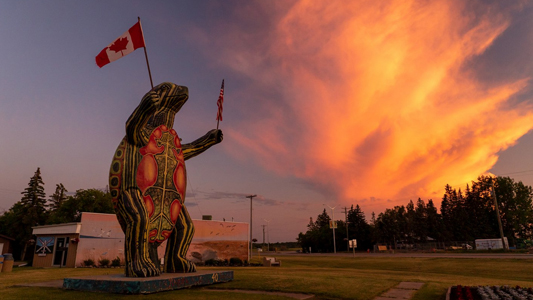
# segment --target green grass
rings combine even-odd
[[[277,257],[282,260],[282,267],[266,268],[262,267],[205,268],[200,269],[234,269],[234,281],[211,286],[218,289],[242,289],[251,290],[292,292],[314,294],[319,299],[372,299],[403,281],[425,282],[424,286],[415,294],[414,299],[444,299],[447,288],[453,285],[517,285],[529,287],[533,286],[533,261],[524,259],[446,258],[360,257],[335,257],[296,255]],[[123,269],[102,269],[14,268],[12,273],[0,273],[0,299],[94,299],[95,293],[71,291],[49,288],[27,287],[13,287],[17,284],[62,279],[66,277],[103,274],[122,273]],[[149,295],[132,296],[97,294],[98,299],[115,299],[125,297],[129,299],[175,299],[179,297],[189,299],[288,299],[269,295],[241,294],[228,291],[211,291],[207,289],[193,288],[189,289]]]

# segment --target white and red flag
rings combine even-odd
[[[130,53],[139,48],[145,47],[145,43],[141,26],[140,21],[139,21],[122,35],[109,45],[100,52],[96,57],[96,63],[100,68],[107,64],[116,60]]]
[[[222,121],[223,104],[224,96],[224,81],[223,79],[222,83],[219,97],[217,101],[218,110],[217,115],[217,121]]]

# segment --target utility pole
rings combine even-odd
[[[332,207],[329,206],[329,205],[325,205],[328,206],[332,211],[332,222],[333,236],[334,252],[335,254],[336,252],[336,248],[335,233],[335,229],[336,225],[335,227],[334,214],[334,210],[336,206]]]
[[[262,219],[266,222],[267,222],[267,251],[270,251],[269,244],[269,223],[271,220]]]
[[[264,248],[265,240],[265,227],[268,225],[261,225],[263,229],[263,235],[262,248]]]
[[[349,228],[348,224],[349,224],[347,215],[348,211],[347,213],[347,207],[344,207],[345,213],[345,222],[346,226],[347,240],[347,251],[349,252],[350,245],[349,234]]]
[[[248,258],[248,259],[249,264],[252,257],[252,245],[253,241],[252,228],[252,199],[258,195],[248,195],[250,196],[246,196],[246,198],[250,198],[250,246]]]
[[[502,242],[502,245],[505,250],[508,250],[508,248],[505,242],[502,224],[500,216],[499,208],[497,200],[497,198],[494,185],[494,178],[491,177],[491,184],[492,190],[491,190],[494,202],[499,228],[501,238]]]

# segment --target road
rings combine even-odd
[[[393,257],[412,258],[479,258],[502,259],[533,259],[533,254],[515,253],[451,253],[447,252],[443,253],[420,253],[416,252],[404,253],[406,252],[398,253],[392,253],[388,252],[374,253],[356,252],[354,257],[363,258]],[[306,257],[319,256],[353,257],[354,253],[315,253],[305,254],[292,251],[281,251],[279,252],[262,253],[261,256],[304,256]]]

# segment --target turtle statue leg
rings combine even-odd
[[[194,263],[185,258],[194,234],[194,228],[192,220],[185,206],[182,206],[179,217],[171,234],[168,240],[165,255],[165,260],[164,271],[168,273],[185,273],[196,272],[196,267]]]
[[[140,192],[136,188],[132,193],[131,190],[122,192],[122,201],[118,207],[119,211],[123,212],[121,215],[126,224],[125,237],[125,252],[126,260],[125,272],[127,277],[147,277],[158,276],[160,273],[160,269],[152,259],[150,250],[151,246],[148,241],[148,232],[146,229],[149,221],[146,210],[142,202]]]

